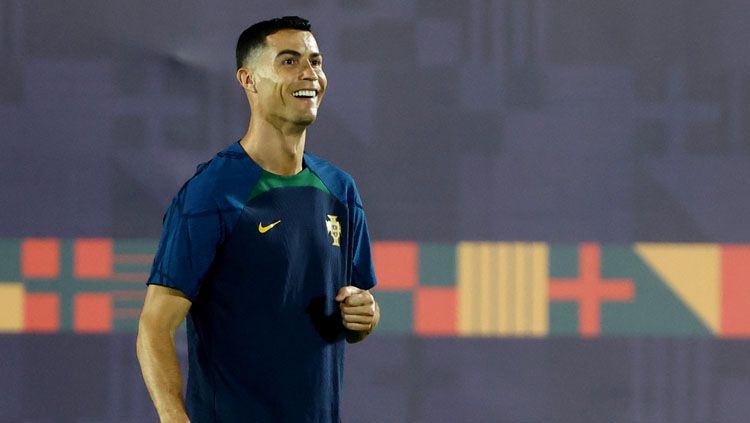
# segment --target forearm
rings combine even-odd
[[[371,328],[368,330],[359,331],[347,330],[346,335],[346,339],[348,343],[356,343],[361,341],[368,337],[370,333],[372,333],[379,323],[380,317],[380,311],[379,306],[376,301],[374,304],[375,309]]]
[[[144,380],[160,419],[162,423],[171,422],[178,422],[183,423],[189,421],[181,394],[182,384],[182,377],[174,342],[174,333],[153,328],[142,318],[139,324],[139,330],[137,340],[137,354]]]

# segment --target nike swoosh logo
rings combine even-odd
[[[272,223],[267,226],[263,226],[262,223],[259,223],[258,227],[258,231],[261,233],[265,233],[281,222],[281,220],[277,220],[277,221]]]

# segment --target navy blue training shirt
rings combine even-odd
[[[165,215],[163,232],[148,283],[181,290],[192,302],[187,321],[189,364],[186,405],[193,423],[212,422],[340,422],[339,407],[343,376],[345,333],[335,296],[341,287],[348,285],[370,290],[376,283],[365,216],[360,198],[351,176],[327,162],[309,154],[304,154],[304,170],[295,176],[279,176],[264,171],[250,158],[238,143],[234,143],[211,160],[199,166],[197,172],[180,190]]]

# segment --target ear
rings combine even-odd
[[[237,70],[236,77],[241,86],[247,91],[255,93],[257,92],[254,82],[253,75],[250,70],[244,67]]]

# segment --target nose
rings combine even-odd
[[[301,74],[302,79],[307,80],[311,80],[313,81],[318,80],[318,76],[310,61],[304,61],[305,65],[304,64],[302,75]]]

